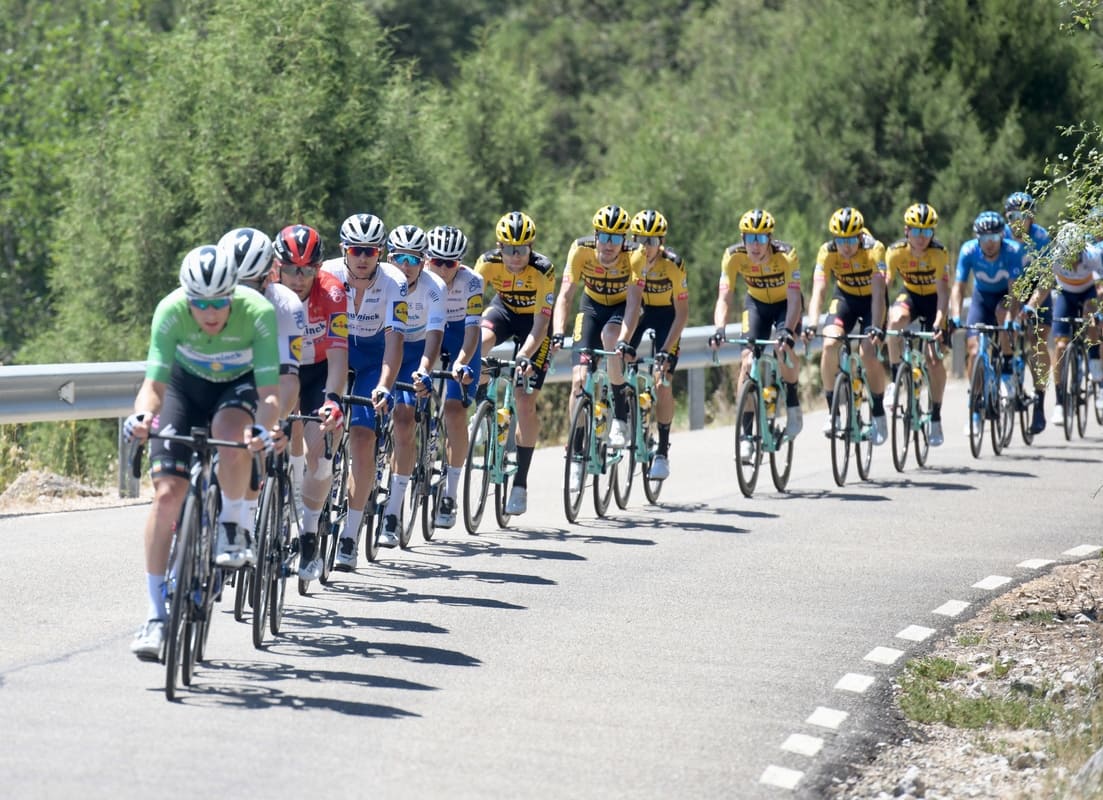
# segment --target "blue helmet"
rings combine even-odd
[[[973,224],[973,230],[976,235],[995,233],[1003,233],[1005,223],[1003,218],[996,211],[985,211],[976,217]]]
[[[1033,215],[1035,204],[1035,199],[1028,193],[1018,191],[1009,195],[1005,202],[1005,213],[1014,211],[1018,211],[1027,214]]]

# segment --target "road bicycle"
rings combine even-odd
[[[1071,441],[1074,427],[1078,435],[1083,438],[1086,432],[1089,407],[1095,405],[1095,385],[1090,376],[1086,327],[1094,322],[1092,318],[1075,317],[1053,320],[1070,324],[1073,332],[1061,359],[1057,386],[1064,414],[1063,430],[1066,441]]]
[[[933,358],[942,358],[941,350],[934,343],[935,333],[904,329],[886,331],[886,335],[901,337],[903,344],[901,361],[894,384],[894,403],[891,413],[891,433],[893,464],[897,472],[902,472],[906,466],[910,444],[914,441],[916,462],[919,467],[925,466],[929,451],[929,434],[932,421],[931,413],[933,404],[926,354],[928,347],[934,347]]]
[[[427,542],[431,541],[435,531],[435,518],[440,499],[443,495],[448,464],[445,438],[444,407],[444,382],[452,378],[451,371],[435,370],[429,373],[429,378],[438,382],[428,394],[416,398],[414,406],[415,420],[415,462],[406,492],[403,522],[400,532],[400,546],[404,549],[408,547],[415,527],[420,517],[423,539]]]
[[[983,440],[984,424],[988,423],[993,454],[998,455],[1002,452],[1004,441],[1010,438],[1008,431],[1013,426],[1014,410],[1011,398],[1001,385],[1001,379],[1005,358],[999,342],[999,333],[1006,329],[999,326],[981,324],[967,325],[967,329],[978,333],[977,355],[974,359],[969,382],[969,437],[971,454],[979,459]]]
[[[739,391],[736,403],[735,432],[735,457],[737,481],[744,497],[753,497],[764,453],[769,453],[771,474],[775,488],[784,492],[790,475],[792,463],[793,442],[785,432],[788,413],[785,406],[786,388],[780,376],[777,358],[773,349],[776,345],[775,340],[738,338],[728,341],[751,348],[752,359],[748,373]],[[744,443],[750,443],[751,457],[745,458],[742,451]]]
[[[842,334],[835,336],[823,335],[840,341],[839,366],[834,385],[830,414],[830,437],[833,478],[838,486],[845,486],[852,449],[860,479],[868,480],[870,475],[874,435],[874,424],[872,416],[872,392],[869,385],[865,366],[859,353],[852,352],[852,342],[861,342],[869,337],[865,334]]]
[[[592,477],[592,488],[595,511],[599,517],[605,517],[612,497],[617,465],[625,456],[625,450],[611,448],[607,443],[613,416],[612,382],[605,366],[605,357],[620,357],[617,352],[590,348],[580,349],[581,361],[586,370],[583,384],[574,398],[575,403],[568,429],[563,490],[564,508],[568,521],[574,523],[578,517],[588,477]],[[572,470],[581,470],[581,480],[572,486],[571,476]]]
[[[192,449],[188,491],[172,538],[165,580],[165,589],[168,617],[164,631],[165,651],[162,658],[166,668],[164,689],[166,698],[171,701],[176,699],[180,685],[191,686],[195,664],[203,660],[214,604],[220,596],[227,571],[215,564],[213,557],[221,499],[214,466],[217,447],[244,448],[248,446],[240,442],[212,439],[206,427],[193,427],[189,434],[151,433],[149,438],[183,444]],[[254,454],[250,486],[255,491],[260,485],[260,454]],[[140,477],[143,447],[134,447],[131,463],[133,476]]]
[[[615,502],[620,509],[625,509],[628,505],[637,464],[641,467],[640,473],[645,495],[649,503],[657,505],[664,481],[650,478],[651,465],[657,453],[658,442],[656,412],[656,398],[654,374],[655,358],[650,356],[638,358],[625,364],[625,397],[629,411],[626,421],[628,446],[624,448],[620,459],[615,465],[615,478],[613,482],[613,493]],[[670,379],[663,377],[663,385],[668,385]]]
[[[477,532],[485,512],[491,486],[494,486],[494,510],[497,523],[502,528],[507,527],[511,518],[505,509],[516,471],[516,433],[517,419],[515,395],[518,386],[531,393],[531,381],[517,375],[517,361],[486,357],[482,361],[482,373],[489,377],[470,423],[468,451],[464,466],[463,511],[465,527],[470,535]]]
[[[1031,428],[1036,401],[1034,378],[1033,372],[1030,368],[1027,356],[1027,337],[1022,325],[1016,321],[1010,321],[1005,327],[1011,336],[1012,350],[1011,358],[1012,372],[1012,395],[1011,399],[1012,417],[1011,424],[1007,426],[1003,443],[1004,448],[1009,446],[1013,437],[1014,417],[1018,416],[1020,435],[1025,445],[1031,445],[1034,437]]]

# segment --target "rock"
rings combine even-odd
[[[37,501],[43,498],[84,497],[99,497],[103,495],[103,491],[84,485],[73,479],[42,471],[32,470],[22,474],[12,482],[0,497],[0,505]]]

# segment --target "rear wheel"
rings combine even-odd
[[[251,607],[252,601],[253,567],[245,565],[232,574],[232,580],[234,587],[234,619],[238,622],[244,622],[247,608]]]
[[[766,422],[770,429],[773,447],[769,454],[771,475],[774,486],[780,492],[784,492],[791,472],[793,445],[793,441],[785,437],[788,415],[787,405],[783,402],[785,395],[785,387],[778,384],[773,385],[775,401],[771,410],[768,405],[768,417]]]
[[[746,379],[740,389],[736,407],[735,444],[735,456],[737,480],[741,491],[745,497],[752,497],[756,485],[762,458],[762,420],[759,410],[759,386],[752,380]],[[749,431],[746,420],[751,420]]]
[[[471,424],[467,456],[464,467],[463,512],[465,526],[469,534],[475,534],[481,522],[486,505],[491,479],[491,470],[494,457],[494,439],[496,426],[493,407],[488,401],[480,404],[476,411]]]
[[[1076,347],[1076,373],[1075,377],[1077,389],[1075,397],[1077,435],[1081,438],[1085,437],[1088,419],[1088,405],[1091,400],[1091,383],[1086,350],[1081,344]]]
[[[282,496],[282,502],[277,504],[279,512],[277,537],[274,541],[274,551],[271,555],[274,570],[270,594],[269,629],[274,636],[279,634],[282,622],[288,574],[293,556],[291,548],[292,502],[290,480],[281,478],[279,482],[279,490]]]
[[[251,601],[253,609],[252,636],[254,647],[258,648],[262,646],[269,613],[269,598],[274,580],[279,569],[278,534],[279,525],[277,496],[278,480],[272,475],[265,483],[260,498],[256,531],[256,564],[252,585],[252,594]]]
[[[428,494],[428,459],[427,420],[415,417],[415,442],[414,446],[415,460],[411,476],[407,485],[403,515],[399,531],[399,544],[401,549],[407,549],[412,538],[414,529],[424,517]],[[418,415],[426,413],[421,410]]]
[[[503,451],[503,458],[507,461],[503,466],[502,480],[494,485],[495,503],[495,517],[500,528],[507,527],[512,516],[506,512],[506,506],[509,494],[513,486],[515,467],[510,467],[511,459],[515,460],[515,456],[510,453]]]
[[[849,376],[840,371],[836,378],[830,411],[831,430],[830,435],[833,478],[838,486],[844,486],[848,472],[851,447],[850,442],[852,399],[852,392]]]
[[[968,404],[969,412],[969,436],[970,450],[974,458],[979,458],[983,439],[983,430],[985,414],[984,399],[984,367],[981,354],[978,352],[974,359],[969,388],[969,400]]]
[[[394,448],[389,425],[376,435],[384,437],[380,444],[377,438],[376,455],[376,464],[377,482],[369,496],[371,499],[365,508],[365,520],[367,527],[364,538],[365,554],[369,561],[374,563],[378,558],[380,548],[378,540],[378,536],[383,526],[386,507],[388,502],[393,470]]]
[[[575,398],[575,407],[572,413],[568,431],[563,490],[565,516],[573,524],[577,519],[581,506],[588,473],[593,429],[593,407],[591,398],[585,394],[581,394]],[[571,471],[581,473],[577,486],[571,486]]]
[[[616,474],[617,462],[613,460],[612,452],[604,440],[598,443],[597,457],[602,469],[594,475],[593,486],[593,497],[595,512],[599,518],[605,516],[611,503]]]
[[[913,370],[913,393],[915,400],[915,411],[913,423],[913,433],[915,449],[915,459],[918,467],[924,467],[928,461],[932,406],[931,386],[925,372],[919,370],[918,375]]]
[[[1072,347],[1066,349],[1061,364],[1059,386],[1062,388],[1063,400],[1062,404],[1064,413],[1063,432],[1066,440],[1071,441],[1074,422],[1075,409],[1074,394],[1076,384],[1075,377],[1075,371],[1072,365],[1073,359]]]
[[[629,405],[629,411],[626,422],[626,430],[627,446],[620,451],[620,459],[615,465],[615,470],[613,484],[614,499],[619,509],[626,509],[629,501],[636,468],[636,442],[637,438],[636,423],[636,415],[632,406],[635,401],[633,396],[629,391],[626,395]]]
[[[897,472],[903,472],[906,465],[912,434],[913,419],[912,386],[911,365],[905,361],[900,363],[894,385],[894,406],[891,413],[891,439],[893,463]]]
[[[423,539],[427,542],[431,541],[435,533],[435,521],[446,485],[448,465],[444,423],[443,418],[434,418],[436,431],[430,441],[430,462],[427,486],[428,490],[426,503],[422,506],[422,529]]]
[[[860,479],[864,481],[869,480],[870,474],[873,448],[874,424],[872,413],[872,394],[868,383],[863,380],[859,391],[856,387],[851,393],[851,402],[855,405],[856,418],[858,422],[858,435],[854,442],[854,451],[856,464]]]
[[[1018,412],[1020,435],[1025,445],[1032,445],[1034,435],[1031,431],[1035,401],[1033,372],[1027,363],[1020,363],[1015,371],[1014,385],[1017,393],[1016,402]]]
[[[193,566],[189,543],[191,538],[198,535],[198,510],[193,497],[189,492],[174,539],[169,561],[170,569],[166,579],[166,588],[168,592],[169,614],[164,631],[165,653],[165,695],[170,702],[176,698],[177,688],[186,658],[190,592],[193,575]]]
[[[649,503],[657,505],[664,481],[660,480],[654,480],[650,478],[651,465],[656,455],[658,443],[654,408],[648,408],[641,411],[641,423],[644,433],[644,440],[646,444],[646,454],[641,467],[641,474],[644,492]]]

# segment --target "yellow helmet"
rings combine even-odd
[[[593,218],[593,226],[596,231],[613,234],[625,234],[629,231],[630,221],[628,213],[619,206],[610,204],[598,209]]]
[[[758,233],[773,233],[775,226],[775,221],[773,217],[769,212],[762,209],[753,209],[743,214],[739,222],[739,228],[740,232],[745,234]]]
[[[864,218],[858,210],[851,207],[844,207],[836,210],[832,215],[829,222],[829,232],[838,237],[849,237],[859,235],[864,227]]]
[[[640,236],[646,236],[665,237],[668,229],[668,223],[665,217],[659,212],[655,210],[644,210],[637,213],[632,219],[630,229],[633,234]]]
[[[496,233],[497,241],[503,244],[518,246],[529,245],[535,240],[536,226],[531,217],[520,211],[512,211],[501,217],[496,226]]]
[[[924,203],[917,203],[908,207],[904,216],[904,221],[906,226],[919,228],[932,228],[938,225],[938,216],[934,207]]]

